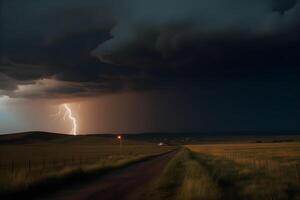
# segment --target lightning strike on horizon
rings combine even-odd
[[[65,119],[67,115],[68,117],[71,121],[73,125],[72,132],[71,132],[75,137],[77,134],[77,122],[76,118],[72,115],[72,111],[70,107],[66,104],[63,104],[64,107],[66,111],[64,116],[64,120]]]
[[[68,116],[69,120],[72,122],[73,127],[71,133],[71,134],[75,136],[77,135],[78,127],[77,123],[77,119],[73,116],[72,111],[69,105],[65,103],[61,105],[60,104],[58,112],[53,116],[56,116],[57,118],[63,114],[63,118],[64,122]],[[66,111],[62,111],[63,108]]]

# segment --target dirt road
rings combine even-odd
[[[114,200],[143,199],[143,197],[147,191],[148,186],[159,177],[168,161],[176,154],[176,151],[159,156],[150,159],[112,172],[108,174],[103,176],[98,180],[89,183],[85,183],[82,185],[71,186],[66,190],[50,195],[46,198],[41,199],[56,200]]]

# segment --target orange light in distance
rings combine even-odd
[[[119,140],[123,139],[122,138],[121,135],[118,135],[117,138]]]

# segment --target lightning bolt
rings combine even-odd
[[[70,106],[67,104],[65,103],[61,105],[60,104],[58,112],[54,115],[57,118],[63,114],[63,119],[66,120],[68,118],[72,123],[73,128],[72,129],[70,133],[75,136],[77,135],[78,129],[77,120],[73,115],[72,110]]]
[[[73,125],[73,127],[71,132],[75,137],[77,134],[77,122],[76,118],[72,115],[72,111],[70,107],[69,108],[68,104],[63,104],[63,108],[64,107],[66,111],[64,117],[65,120],[66,116],[70,119]]]

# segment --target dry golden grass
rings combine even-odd
[[[244,144],[220,144],[198,145],[186,145],[189,149],[198,154],[199,158],[206,167],[211,169],[211,173],[221,184],[221,188],[227,188],[222,191],[236,190],[237,195],[236,199],[283,199],[287,200],[294,199],[299,199],[300,195],[300,176],[299,172],[300,156],[300,143],[266,143]]]
[[[216,183],[205,168],[196,160],[191,159],[185,163],[186,168],[185,169],[185,175],[181,186],[179,190],[178,198],[177,199],[181,200],[202,199],[211,200],[215,200],[220,198],[220,192],[217,184]]]
[[[282,176],[291,176],[296,178],[297,180],[298,176],[296,168],[300,163],[300,143],[262,143],[240,144],[220,144],[198,145],[187,145],[188,148],[195,152],[209,154],[220,158],[224,158],[229,159],[241,164],[247,164],[257,168],[265,168],[265,169]]]
[[[121,151],[120,150],[118,141],[113,139],[89,136],[69,137],[60,137],[57,140],[34,142],[12,144],[8,143],[0,144],[0,193],[5,191],[22,189],[27,187],[40,181],[44,181],[50,178],[54,178],[58,179],[62,177],[71,175],[73,173],[87,173],[91,171],[117,167],[125,164],[148,156],[162,153],[170,150],[175,147],[159,147],[155,144],[139,141],[124,140]]]
[[[187,147],[196,152],[208,153],[217,156],[227,156],[231,153],[236,153],[242,156],[251,158],[255,157],[257,158],[268,159],[287,160],[291,159],[292,160],[300,160],[300,142],[292,142],[290,143],[257,143],[235,144],[218,144],[196,145],[187,145]]]
[[[164,170],[163,174],[153,186],[149,193],[151,197],[147,197],[144,199],[166,200],[170,199],[179,200],[215,200],[219,199],[221,194],[217,184],[206,168],[201,165],[196,157],[194,157],[193,153],[184,147],[168,164]]]

